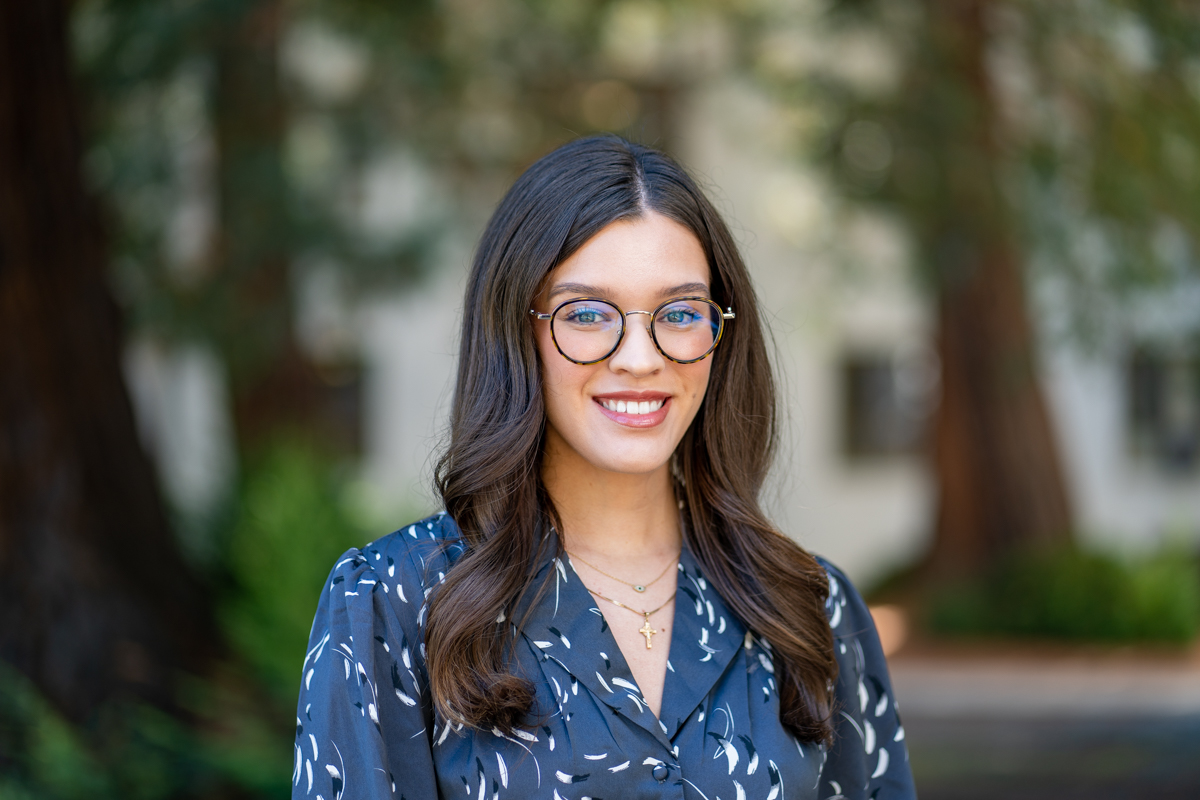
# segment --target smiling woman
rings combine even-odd
[[[557,306],[548,325],[535,326],[543,378],[546,425],[543,475],[572,486],[593,470],[639,476],[661,471],[664,482],[669,477],[665,467],[705,396],[712,360],[704,358],[717,340],[709,311],[697,312],[707,300],[672,300],[681,286],[708,296],[709,267],[698,240],[686,227],[651,210],[641,217],[611,223],[551,271],[534,305]],[[570,298],[583,286],[609,301]],[[623,308],[655,308],[657,312],[619,311]],[[666,352],[680,352],[687,363],[677,361]],[[549,486],[551,498],[568,493]],[[664,338],[671,350],[661,349]]]
[[[867,608],[843,575],[776,530],[757,504],[774,445],[776,397],[754,290],[726,226],[687,174],[663,154],[611,136],[566,144],[532,166],[505,196],[484,233],[468,283],[450,439],[437,471],[445,511],[346,554],[333,569],[314,622],[299,705],[294,797],[553,797],[912,798],[904,741],[883,657]]]

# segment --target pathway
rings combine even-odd
[[[1015,798],[1042,800],[1153,798],[1157,800],[1200,800],[1200,649],[1186,652],[1004,645],[938,646],[908,646],[890,659],[893,682],[899,699],[921,800],[986,800]]]

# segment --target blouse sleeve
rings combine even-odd
[[[342,556],[332,570],[317,608],[304,665],[298,704],[292,794],[293,800],[359,800],[365,798],[424,798],[437,796],[429,733],[433,723],[420,648],[418,616],[423,593],[412,572],[388,560],[382,563],[379,551],[351,550]]]
[[[915,800],[915,793],[902,726],[878,634],[866,604],[853,586],[837,568],[822,561],[830,577],[830,593],[827,606],[839,666],[834,709],[835,741],[822,772],[819,795],[822,800],[858,799],[873,800]]]

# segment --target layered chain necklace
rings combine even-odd
[[[678,557],[673,562],[668,564],[658,576],[651,581],[645,584],[634,584],[612,575],[604,571],[570,551],[566,551],[572,559],[577,559],[592,569],[599,573],[628,586],[639,593],[644,593],[650,585],[651,586],[663,577],[672,566],[677,566],[678,562]]]
[[[661,605],[653,610],[638,610],[615,599],[606,596],[588,587],[590,593],[621,608],[643,616],[643,626],[637,631],[645,637],[646,649],[652,649],[652,636],[660,632],[651,626],[650,617],[670,604],[674,599],[674,594]],[[678,558],[674,559],[656,578],[645,584],[634,584],[612,575],[602,570],[576,555],[567,551],[568,556],[581,562],[603,575],[630,587],[639,593],[644,593],[648,587],[660,580],[672,567],[678,565]]]

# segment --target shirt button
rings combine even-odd
[[[666,766],[662,764],[658,764],[653,768],[652,773],[653,777],[660,783],[665,782],[668,776],[668,770]]]

